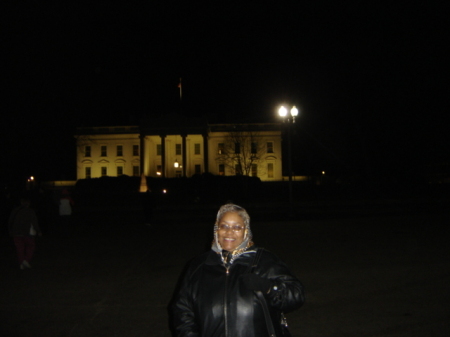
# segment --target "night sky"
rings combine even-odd
[[[421,173],[428,165],[449,161],[449,139],[445,117],[448,113],[449,90],[447,65],[448,25],[444,9],[419,0],[395,4],[356,2],[352,3],[312,1],[293,5],[279,4],[233,4],[226,2],[199,6],[187,1],[180,5],[122,2],[82,3],[78,1],[56,1],[52,4],[39,2],[17,2],[2,14],[3,27],[2,40],[5,57],[2,69],[3,91],[1,125],[3,156],[2,175],[6,180],[35,175],[44,179],[75,179],[75,128],[81,126],[118,125],[139,124],[140,118],[180,112],[179,77],[183,79],[183,97],[181,113],[191,117],[204,117],[210,122],[278,122],[277,109],[280,103],[295,104],[301,111],[295,127],[295,174],[313,174],[323,169],[337,174],[342,172],[396,179]]]

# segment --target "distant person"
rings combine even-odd
[[[31,268],[30,262],[31,262],[36,246],[35,241],[35,236],[37,235],[41,236],[42,234],[35,211],[30,208],[30,200],[27,198],[21,198],[21,205],[13,209],[9,218],[8,225],[9,223],[9,233],[13,238],[16,249],[18,261],[20,266],[20,269]]]
[[[72,208],[74,204],[74,200],[71,198],[70,193],[66,188],[62,192],[61,197],[59,201],[59,208],[60,222],[61,230],[64,236],[70,235],[69,234],[72,223],[72,218],[71,220],[72,212]]]
[[[193,259],[188,265],[171,306],[175,336],[189,336],[220,337],[224,336],[245,337],[287,336],[288,332],[285,324],[281,323],[285,313],[299,308],[304,302],[303,286],[282,261],[269,251],[254,245],[250,225],[250,217],[244,208],[233,204],[225,204],[219,210],[214,227],[214,237],[211,250]]]

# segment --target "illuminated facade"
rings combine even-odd
[[[78,128],[76,137],[77,141],[77,179],[85,179],[106,176],[118,176],[123,175],[134,176],[165,177],[169,178],[180,177],[190,177],[196,174],[209,173],[216,175],[226,175],[245,174],[258,177],[263,181],[282,181],[282,172],[281,133],[280,124],[209,124],[167,123],[156,123],[145,126],[119,126]],[[225,152],[226,146],[236,134],[240,134],[242,144],[234,145],[239,147]],[[250,147],[246,150],[244,143],[251,137]],[[241,169],[238,165],[245,165],[247,170]]]

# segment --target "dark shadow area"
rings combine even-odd
[[[244,193],[238,180],[201,177],[168,180],[148,179],[148,185],[153,195],[149,202],[152,208],[151,223],[146,225],[142,194],[138,193],[139,179],[124,177],[79,182],[70,192],[75,200],[72,231],[69,236],[61,236],[54,221],[54,203],[61,191],[57,189],[35,193],[35,206],[49,210],[43,217],[44,237],[38,238],[36,253],[29,270],[20,270],[15,260],[14,247],[3,226],[0,238],[0,336],[170,336],[168,307],[178,280],[187,261],[210,248],[215,218],[219,206],[229,199],[246,207],[250,215],[255,243],[279,255],[305,285],[307,297],[305,307],[287,316],[293,336],[333,336],[337,331],[344,336],[445,336],[449,335],[447,305],[449,300],[450,262],[447,241],[450,231],[450,205],[445,186],[411,187],[411,192],[386,190],[367,186],[354,187],[306,182],[295,182],[294,215],[289,214],[286,182],[268,184],[254,181],[255,189]],[[217,193],[215,187],[229,192]]]

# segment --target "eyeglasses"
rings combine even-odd
[[[234,225],[230,226],[226,224],[221,224],[218,226],[219,230],[223,231],[227,231],[231,229],[232,231],[237,233],[242,231],[244,228],[242,226],[238,225]]]

